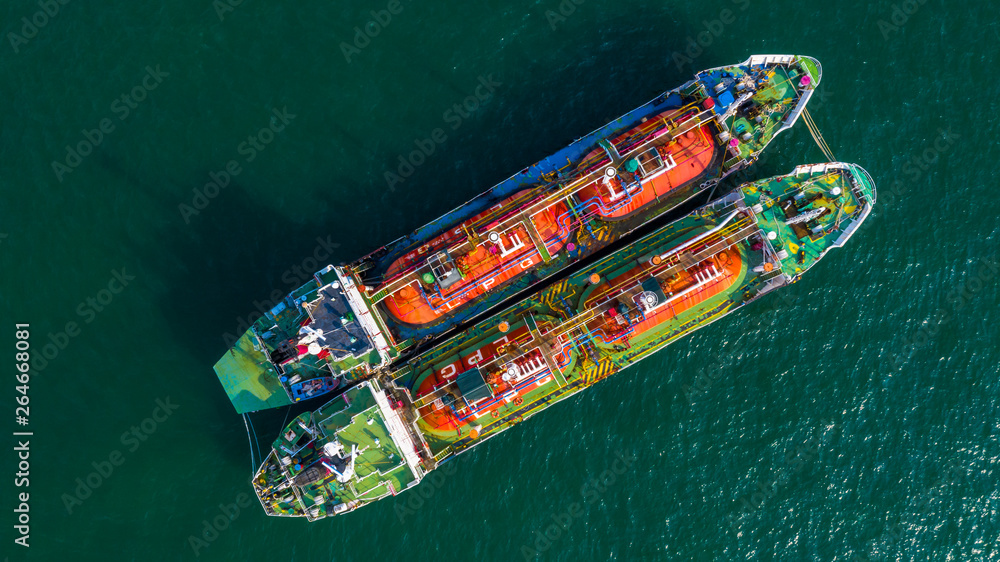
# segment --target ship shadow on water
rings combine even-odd
[[[718,60],[706,52],[696,64],[679,70],[671,60],[671,54],[682,50],[686,33],[682,27],[639,22],[630,17],[607,21],[604,26],[581,33],[572,28],[573,20],[551,32],[558,47],[553,53],[516,45],[504,51],[505,58],[477,69],[483,75],[493,74],[502,83],[491,102],[453,132],[444,126],[450,140],[444,146],[445,155],[437,160],[447,169],[466,169],[477,181],[464,190],[465,197],[451,197],[442,212],[501,181],[660,94],[693,78],[694,73],[705,67],[738,62]],[[431,80],[443,82],[461,98],[463,82],[428,70]],[[407,181],[417,190],[423,182],[434,185],[436,173]],[[459,175],[450,179],[456,184],[467,182],[469,177]],[[631,46],[627,51],[607,47],[622,44]],[[457,100],[442,100],[442,109]]]
[[[306,281],[294,268],[316,253],[320,239],[328,241],[322,249],[332,248],[323,264],[340,262],[354,255],[352,249],[365,234],[362,229],[351,239],[335,224],[339,207],[332,195],[312,200],[302,221],[289,220],[285,214],[261,204],[238,183],[232,182],[186,225],[178,210],[175,222],[162,226],[155,258],[147,261],[164,283],[158,306],[172,333],[173,340],[201,365],[193,372],[172,374],[187,392],[200,393],[210,406],[198,414],[207,427],[236,428],[240,420],[215,374],[212,366],[227,352],[229,339],[237,337],[259,316],[259,311],[274,307],[271,297],[277,291],[283,295]],[[282,408],[251,414],[262,448],[276,435],[283,417],[298,414]],[[233,441],[230,431],[213,431],[220,441],[217,453],[229,460],[245,461],[246,451],[242,440]],[[190,204],[194,185],[202,188],[209,178],[207,169],[200,183],[169,190],[185,195],[182,201],[159,196],[163,205],[176,209],[180,203]],[[299,281],[293,286],[286,283],[291,277]],[[309,407],[297,405],[292,410]]]

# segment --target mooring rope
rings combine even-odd
[[[260,450],[259,443],[256,433],[255,428],[252,423],[252,420],[250,420],[249,414],[246,414],[249,421],[249,425],[253,433],[254,443],[256,447],[257,457],[259,459],[258,464],[253,465],[255,470],[260,462],[262,462],[263,458]]]
[[[804,121],[812,136],[820,149],[830,162],[835,162],[836,160],[832,151],[821,134],[818,128],[807,109],[804,109],[802,115]]]
[[[247,433],[248,441],[248,445],[250,449],[251,455],[251,471],[255,470],[256,466],[254,460],[253,446],[250,438],[250,434],[249,427],[246,414],[244,412],[243,417]]]

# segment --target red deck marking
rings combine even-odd
[[[446,384],[453,382],[459,373],[495,359],[499,354],[499,348],[517,340],[523,340],[530,333],[526,326],[522,326],[506,334],[497,334],[497,338],[473,351],[458,351],[460,358],[435,371],[420,382],[414,395],[416,400],[420,399]],[[417,410],[429,426],[442,430],[453,430],[464,424],[446,407],[439,408],[430,403]],[[493,389],[494,395],[498,397],[511,390],[509,385],[503,383]],[[491,408],[495,409],[503,405],[502,401],[498,404],[492,405],[480,414],[485,413]],[[518,395],[524,394],[531,390],[534,386],[528,385]]]

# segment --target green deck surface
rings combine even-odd
[[[797,276],[811,267],[836,243],[843,226],[851,222],[863,209],[862,197],[873,201],[874,188],[865,172],[854,167],[820,172],[805,172],[751,183],[740,188],[749,206],[760,204],[763,210],[758,217],[762,230],[775,233],[776,237],[772,244],[776,251],[785,250],[789,256],[781,260],[781,269],[791,276]],[[800,215],[825,208],[825,214],[816,221],[824,230],[815,234],[800,226],[787,224],[796,214]],[[789,212],[787,208],[788,201],[777,202],[780,198],[802,191],[811,201],[800,210]],[[841,190],[840,196],[834,196],[830,193],[836,188]]]
[[[304,414],[292,422],[289,428],[302,421],[314,423],[320,437],[295,456],[293,464],[287,468],[287,475],[265,470],[259,471],[257,478],[266,473],[267,485],[257,488],[273,486],[276,480],[297,476],[314,466],[325,473],[325,477],[316,482],[300,487],[297,494],[301,501],[264,501],[279,515],[303,515],[305,510],[319,509],[318,517],[334,514],[334,506],[347,505],[352,508],[405,489],[416,479],[393,438],[374,396],[370,384],[360,384],[331,401],[311,415]],[[355,463],[355,474],[348,482],[340,483],[321,463],[323,445],[335,438],[349,451],[356,445],[358,453]],[[265,464],[274,462],[278,457],[271,457]]]
[[[795,107],[800,96],[795,83],[808,73],[814,86],[819,82],[819,70],[815,61],[807,57],[798,57],[797,62],[800,67],[790,69],[782,67],[776,68],[771,79],[772,85],[756,93],[751,99],[755,103],[769,108],[760,125],[741,116],[734,115],[726,120],[726,125],[733,134],[738,137],[744,133],[750,132],[752,139],[747,142],[740,141],[737,148],[741,158],[750,158],[765,148],[779,131],[788,125],[788,116]]]

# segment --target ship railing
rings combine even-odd
[[[775,271],[781,271],[782,267],[782,263],[777,254],[770,240],[765,236],[761,236],[763,243],[763,255],[765,261],[775,264]]]
[[[447,389],[454,383],[448,383],[432,390],[431,392],[421,397],[413,402],[413,408],[419,409],[428,405],[447,394]]]
[[[367,501],[375,501],[391,495],[395,496],[399,493],[396,489],[388,475],[405,464],[405,459],[385,470],[375,467],[373,471],[364,476],[360,476],[355,475],[348,484],[349,488],[356,499],[363,499]],[[355,482],[360,483],[367,479],[376,478],[380,478],[375,485],[364,492],[358,493],[356,487],[354,486]],[[385,486],[389,491],[374,497],[367,496],[380,487],[378,486]],[[421,477],[411,481],[411,485],[419,482]]]
[[[306,504],[303,498],[300,490],[298,486],[294,484],[294,480],[288,472],[287,472],[283,466],[281,469],[285,476],[289,481],[291,485],[289,486],[292,490],[296,501],[303,512],[303,514],[307,514]]]
[[[461,437],[447,446],[434,457],[435,461],[441,462],[452,455],[459,454],[475,444],[483,442],[515,424],[531,416],[544,407],[553,403],[553,397],[558,401],[570,395],[584,381],[579,377],[565,386],[552,385],[552,389],[540,397],[528,404],[524,404],[514,411],[484,426],[478,439],[474,440],[470,437]]]
[[[499,362],[515,362],[523,358],[531,356],[536,350],[544,356],[545,351],[540,348],[544,343],[538,334],[529,330],[529,337],[528,342],[537,342],[537,345],[525,350],[513,357],[496,357],[475,365],[480,368],[486,368]],[[457,379],[435,389],[431,392],[413,403],[414,410],[424,407],[446,394],[446,390],[457,383]],[[556,375],[556,371],[551,371],[552,367],[547,362],[543,362],[539,369],[527,376],[524,380],[517,382],[514,388],[519,389],[528,384],[550,375]],[[475,407],[473,413],[480,411],[485,407]],[[456,416],[463,420],[468,416]]]
[[[792,83],[786,73],[781,79],[789,85],[792,96],[782,101],[782,104],[795,104],[785,118],[772,122],[772,117],[775,111],[770,111],[767,116],[767,120],[761,125],[763,146],[759,149],[751,152],[751,157],[759,153],[778,133],[793,126],[803,112],[815,88],[815,84],[801,88]],[[752,64],[764,64],[764,60],[768,60],[767,64],[792,64],[797,58],[793,56],[768,56],[758,56],[759,63]],[[742,102],[747,95],[751,97],[761,92],[776,88],[777,83],[773,83],[766,88],[758,91],[754,90],[745,94],[727,109],[727,116]],[[738,156],[725,162],[724,166],[734,166],[744,159]],[[781,125],[771,131],[775,125]]]
[[[373,302],[378,302],[408,285],[418,283],[414,276],[418,272],[425,269],[426,264],[421,261],[413,264],[394,276],[394,278],[373,296]],[[551,206],[561,203],[561,200],[551,201],[546,207],[538,208],[533,206],[524,209],[516,208],[510,212],[500,221],[491,227],[491,231],[503,233],[528,220],[547,210]],[[449,246],[443,249],[454,255],[460,255],[472,246],[468,238]]]
[[[414,477],[419,480],[422,476],[419,470],[420,460],[416,453],[416,445],[413,441],[413,438],[397,411],[392,408],[388,402],[384,391],[378,385],[376,381],[370,381],[370,388],[381,411],[382,417],[389,431],[390,437],[403,456]]]
[[[764,261],[773,262],[777,265],[776,271],[781,271],[781,262],[771,242],[765,234],[762,227],[760,225],[760,221],[767,219],[753,211],[752,207],[745,207],[745,210],[750,213],[754,232],[750,235],[757,234],[762,242],[762,254]]]
[[[842,247],[853,235],[867,217],[872,207],[867,205],[861,216],[854,220],[843,230],[841,234],[830,247]]]
[[[526,212],[530,214],[535,214],[535,209],[543,209],[552,204],[560,202],[566,197],[579,191],[603,176],[606,166],[600,166],[581,177],[573,179],[557,191],[547,195],[542,200],[532,204]],[[641,143],[621,154],[621,160],[624,161],[634,157],[657,143],[662,135],[668,132],[675,136],[685,133],[700,125],[705,121],[704,116],[713,113],[709,110],[703,110],[682,122],[677,128],[656,135],[654,130],[651,134],[655,135],[652,139]],[[684,112],[690,105],[678,111]]]
[[[789,64],[795,61],[795,55],[752,55],[749,59],[749,65],[788,64]]]
[[[754,301],[775,290],[788,284],[788,278],[778,269],[771,271],[773,272],[760,274],[756,282],[760,287],[756,296],[743,304],[747,304]]]
[[[343,293],[347,299],[356,316],[357,320],[378,352],[380,359],[380,365],[387,365],[391,358],[387,337],[392,338],[386,331],[384,335],[377,315],[370,310],[350,274],[343,272],[337,267],[335,271],[343,289]]]
[[[396,411],[399,415],[405,428],[409,431],[410,438],[421,447],[421,449],[427,457],[432,459],[431,450],[423,434],[416,423],[419,419],[417,407],[412,399],[410,393],[396,384],[396,379],[387,378],[388,386],[386,390],[390,394],[390,398],[404,402],[403,406]],[[433,470],[435,462],[431,459],[424,468],[424,474],[428,471]],[[406,367],[408,371],[412,372],[412,368]]]
[[[626,145],[630,142],[634,142],[635,138],[642,136],[648,136],[652,134],[669,132],[676,133],[676,131],[671,131],[669,124],[664,120],[655,120],[637,124],[634,128],[639,129],[632,135],[623,140],[618,144]],[[607,166],[608,159],[600,155],[606,154],[602,151],[598,151],[596,156],[584,159],[577,164],[578,169],[587,171],[587,173],[595,171],[603,171]],[[682,116],[686,113],[693,109],[699,109],[700,100],[686,104],[679,108],[670,110],[672,114],[671,120]],[[642,128],[648,123],[655,125],[662,122],[665,129],[658,129],[654,127],[647,129]],[[623,150],[625,154],[632,152],[634,147],[630,146]],[[625,155],[621,159],[628,159]],[[688,119],[682,122],[687,123]],[[572,165],[571,161],[568,165]]]
[[[729,301],[718,304],[712,308],[700,313],[677,328],[671,335],[648,347],[639,346],[622,358],[626,361],[630,361],[634,364],[676,340],[688,334],[712,323],[726,314],[732,306],[733,302]]]
[[[654,127],[644,130],[642,125],[638,126],[636,133],[620,142],[625,153],[632,153],[636,147],[646,146],[668,134],[675,136],[687,131],[681,131],[681,126],[675,126],[678,119],[684,118],[680,123],[687,125],[694,117],[698,117],[700,122],[702,114],[708,112],[699,106],[700,101],[695,101],[671,112],[670,118],[664,117],[652,121],[652,125],[663,124],[660,128]],[[698,110],[693,114],[684,117],[693,110]]]
[[[805,110],[807,105],[813,94],[818,82],[813,83],[801,88],[792,83],[786,75],[785,80],[789,85],[794,95],[791,99],[795,104],[791,111],[782,123],[781,127],[772,132],[772,138],[780,132],[793,126]],[[788,61],[789,64],[795,61]],[[793,59],[796,57],[788,57]]]
[[[656,173],[642,177],[638,181],[633,181],[626,186],[621,199],[615,201],[615,205],[607,206],[600,195],[596,195],[561,214],[555,221],[561,224],[565,222],[566,228],[572,229],[575,225],[579,225],[593,217],[609,216],[632,203],[634,196],[644,191],[646,187],[645,183],[675,167],[679,166],[696,157],[698,154],[687,154],[679,162],[669,155],[672,166],[662,168]],[[708,143],[712,142],[701,129],[697,129],[704,142]],[[687,132],[678,128],[671,131],[679,135]],[[577,212],[587,210],[588,208],[592,209],[581,214]],[[649,151],[649,143],[644,147]],[[574,218],[570,218],[571,213]]]

